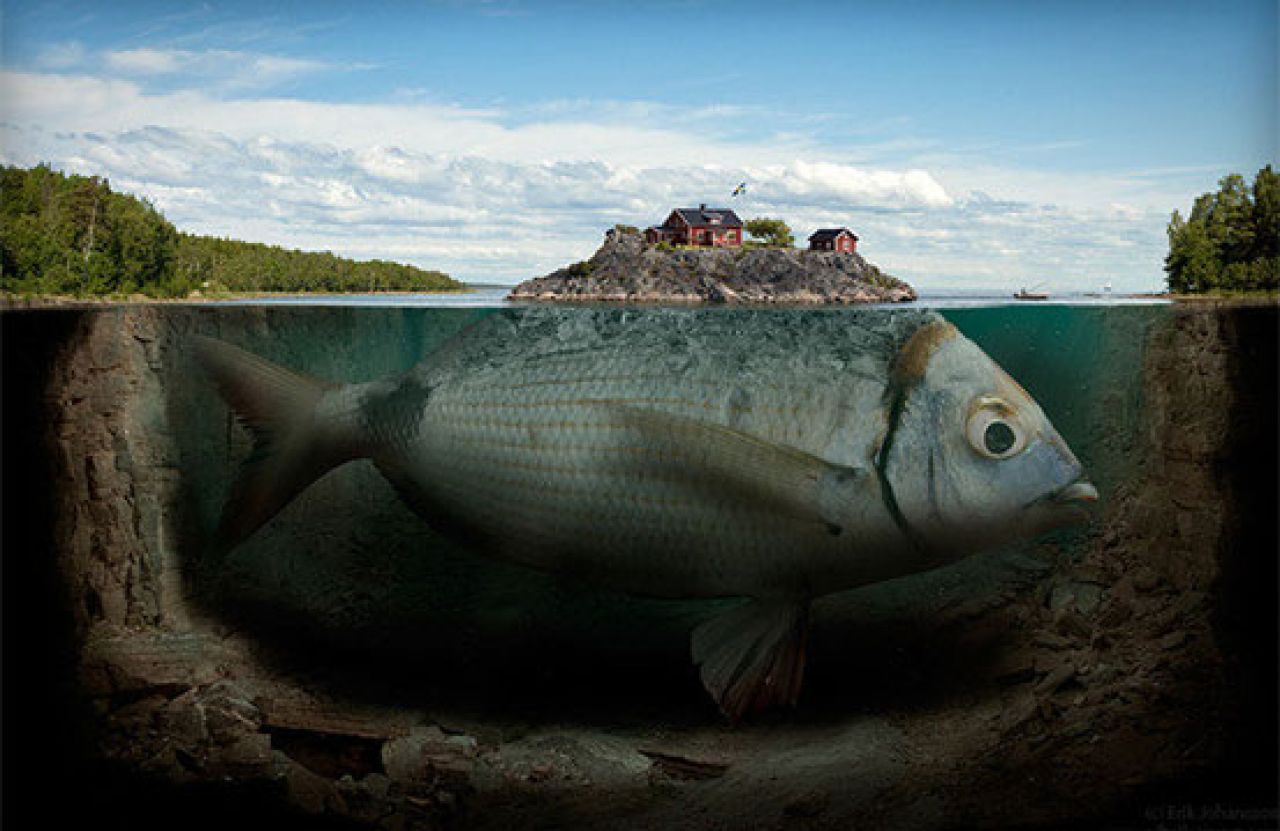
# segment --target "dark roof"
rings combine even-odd
[[[732,209],[717,208],[684,208],[675,209],[675,213],[679,214],[684,221],[693,226],[712,225],[714,219],[719,218],[719,226],[724,227],[742,227],[743,223]]]
[[[859,239],[858,236],[848,229],[849,228],[843,228],[824,229],[820,229],[813,234],[807,239],[812,242],[816,242],[833,240],[841,234],[846,233],[850,234],[855,240]]]

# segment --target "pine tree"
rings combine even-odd
[[[1168,227],[1169,252],[1165,259],[1168,289],[1176,293],[1200,293],[1213,290],[1242,291],[1274,291],[1280,287],[1280,178],[1269,165],[1259,171],[1251,189],[1241,175],[1233,174],[1221,178],[1217,193],[1204,193],[1194,201],[1189,217],[1185,219],[1175,210]]]

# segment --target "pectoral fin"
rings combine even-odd
[[[802,683],[808,627],[808,601],[755,600],[701,624],[692,635],[692,654],[704,685],[725,715],[734,720],[779,706],[795,706]]]
[[[818,522],[830,527],[835,524],[833,507],[851,488],[855,488],[868,479],[867,472],[857,468],[835,465],[804,451],[775,443],[720,425],[682,416],[624,405],[610,407],[619,420],[639,433],[661,463],[677,467],[691,481],[701,481],[721,491],[741,491],[763,508],[806,521]]]

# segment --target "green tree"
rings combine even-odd
[[[787,248],[794,245],[794,237],[791,230],[783,220],[770,218],[756,218],[747,221],[744,227],[752,237],[769,247]]]
[[[1175,211],[1169,227],[1170,250],[1165,267],[1169,275],[1169,290],[1179,293],[1194,293],[1206,291],[1215,284],[1219,266],[1217,247],[1202,220],[1183,221],[1180,215]]]
[[[1269,165],[1259,171],[1253,186],[1254,234],[1254,256],[1264,258],[1280,257],[1280,176]]]
[[[443,273],[385,261],[355,262],[328,253],[309,253],[272,246],[179,233],[150,202],[111,191],[108,181],[98,177],[68,176],[41,164],[28,170],[0,165],[0,291],[94,295],[142,292],[156,296],[184,296],[197,288],[238,291],[285,291],[452,290],[462,286]]]
[[[1168,227],[1169,251],[1165,259],[1168,290],[1179,293],[1199,293],[1216,290],[1235,291],[1274,291],[1280,287],[1280,178],[1269,165],[1259,171],[1251,188],[1242,176],[1234,174],[1223,177],[1216,192],[1206,193],[1196,198],[1186,220],[1175,210]]]
[[[1221,178],[1219,190],[1208,204],[1206,222],[1208,232],[1219,252],[1224,263],[1245,262],[1251,258],[1254,238],[1252,195],[1244,178],[1236,173]]]

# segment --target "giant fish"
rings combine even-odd
[[[546,570],[573,574],[629,592],[658,597],[739,597],[749,599],[692,631],[692,654],[706,689],[731,719],[796,701],[801,687],[810,601],[818,596],[938,567],[969,554],[1079,520],[1098,495],[1073,454],[1031,395],[955,327],[931,311],[867,310],[797,314],[758,310],[610,310],[543,308],[495,312],[400,376],[346,385],[328,384],[282,368],[221,341],[200,338],[195,352],[213,382],[253,435],[256,446],[227,500],[219,533],[231,546],[253,533],[314,480],[346,461],[369,458],[410,507],[434,527],[489,555]]]

